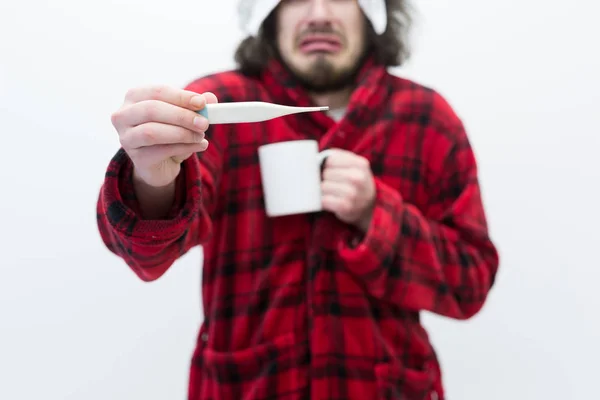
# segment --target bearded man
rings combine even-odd
[[[437,355],[419,318],[424,311],[463,321],[480,312],[493,285],[500,259],[489,234],[481,194],[475,157],[461,120],[438,93],[415,82],[388,73],[387,67],[401,65],[408,56],[406,40],[410,19],[405,0],[256,0],[240,2],[240,21],[248,34],[235,53],[238,68],[195,79],[186,88],[143,87],[130,90],[112,119],[122,146],[109,164],[97,205],[99,230],[104,243],[144,281],[158,280],[179,257],[195,246],[203,246],[202,294],[204,314],[191,364],[188,399],[202,399],[393,399],[416,400],[444,399],[444,385]],[[311,139],[330,152],[323,165],[321,189],[322,211],[273,217],[267,216],[257,149],[264,144]],[[330,112],[296,114],[259,123],[211,125],[200,113],[208,103],[258,101],[297,106],[330,106]]]

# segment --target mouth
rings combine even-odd
[[[306,54],[315,53],[334,53],[339,51],[342,47],[342,43],[337,37],[333,35],[316,34],[314,35],[308,35],[303,37],[299,43],[299,47],[300,51]]]

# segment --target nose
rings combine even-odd
[[[307,21],[310,27],[314,29],[317,28],[330,28],[332,24],[333,15],[332,14],[330,4],[329,5],[330,0],[311,0],[309,12],[307,17]]]

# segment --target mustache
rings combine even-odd
[[[343,44],[345,43],[344,36],[339,32],[335,30],[330,26],[323,25],[323,26],[312,27],[302,32],[298,35],[296,40],[296,44],[300,44],[307,36],[317,35],[321,34],[322,35],[330,35],[334,36]]]

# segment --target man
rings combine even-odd
[[[188,399],[444,399],[442,376],[436,354],[418,317],[422,310],[457,319],[467,319],[482,309],[498,269],[498,254],[489,237],[480,192],[475,159],[462,123],[445,100],[434,91],[386,72],[386,66],[399,65],[407,56],[404,34],[409,20],[404,0],[259,0],[242,3],[244,26],[250,34],[235,53],[240,68],[197,79],[182,90],[164,87],[132,89],[111,118],[123,145],[109,165],[98,203],[98,222],[101,235],[108,248],[122,258],[141,279],[149,282],[162,276],[177,258],[197,244],[204,247],[203,286],[204,317],[191,367]],[[300,139],[316,139],[322,148],[334,149],[324,165],[322,188],[323,212],[270,218],[265,214],[257,151],[261,144]],[[299,106],[329,105],[333,113],[304,113],[255,124],[209,125],[196,111],[216,102],[261,101]]]

